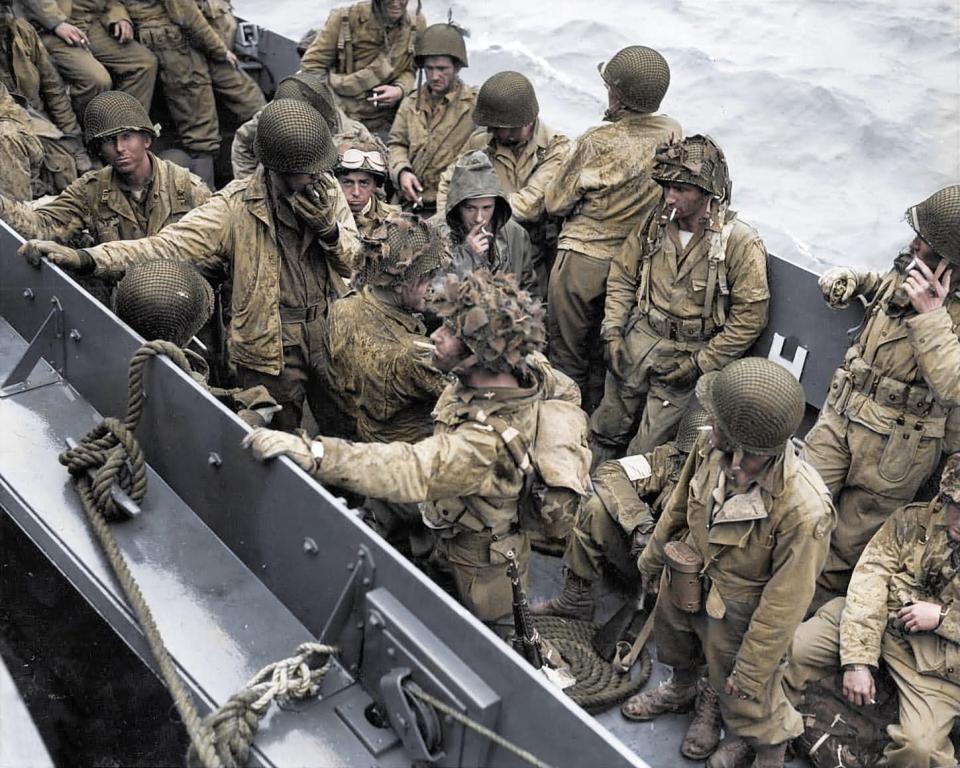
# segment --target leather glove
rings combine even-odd
[[[840,309],[845,308],[857,292],[859,277],[855,271],[846,267],[835,267],[826,271],[819,279],[819,286],[824,299],[831,308]]]
[[[688,390],[692,388],[700,375],[700,371],[692,355],[687,357],[658,363],[651,368],[652,373],[662,385],[684,390]]]
[[[622,335],[615,335],[608,338],[605,343],[604,350],[604,357],[609,371],[618,379],[623,379],[623,372],[621,364],[622,353],[624,341]]]
[[[43,257],[47,258],[50,262],[58,266],[76,272],[93,271],[91,267],[95,266],[91,257],[83,252],[51,241],[35,240],[29,240],[22,244],[17,252],[33,266],[39,268]]]
[[[242,447],[250,449],[254,456],[261,461],[266,461],[281,456],[287,456],[302,469],[307,472],[312,472],[318,467],[318,461],[312,450],[312,443],[302,430],[295,434],[263,428],[258,428],[249,433],[242,441]]]
[[[332,195],[320,184],[316,182],[307,186],[290,197],[289,201],[294,213],[320,236],[325,236],[334,231],[337,225],[335,207]]]

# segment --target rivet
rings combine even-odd
[[[69,338],[77,343],[81,340],[82,336],[78,329],[75,328],[70,330],[69,334]]]
[[[208,465],[215,467],[219,467],[223,464],[222,459],[219,454],[215,452],[211,452],[208,456]]]
[[[318,546],[316,542],[313,538],[309,537],[305,537],[303,541],[303,550],[305,554],[314,555],[318,554]]]
[[[35,297],[34,291],[30,288],[26,288],[22,294],[25,299],[29,300],[33,300]]]

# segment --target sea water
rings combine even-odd
[[[902,219],[905,209],[945,185],[960,182],[960,0],[732,0],[726,3],[703,0],[492,0],[469,2],[424,1],[423,10],[429,23],[452,19],[468,29],[469,67],[461,73],[466,82],[478,85],[496,71],[511,69],[525,73],[536,85],[543,121],[573,137],[602,120],[607,94],[595,67],[625,45],[642,44],[657,48],[671,65],[672,81],[661,110],[679,120],[687,134],[708,133],[725,149],[733,181],[733,208],[760,232],[770,252],[816,271],[838,264],[883,270],[913,235]],[[234,0],[237,14],[297,40],[310,27],[320,27],[335,3],[300,0]]]

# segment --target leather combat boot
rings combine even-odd
[[[687,731],[680,749],[681,754],[685,757],[692,760],[704,760],[716,750],[720,741],[721,731],[721,720],[718,695],[708,680],[702,678],[698,684],[698,692],[693,717]]]
[[[731,735],[726,738],[713,753],[705,764],[706,768],[750,768],[755,752],[743,738]]]
[[[651,720],[662,714],[686,712],[692,708],[697,697],[697,683],[693,682],[689,684],[681,685],[672,680],[652,690],[635,695],[626,701],[621,707],[621,711],[624,717],[630,720],[641,721]]]
[[[532,604],[530,609],[531,615],[549,615],[575,619],[585,621],[592,621],[595,608],[595,603],[592,594],[592,581],[581,578],[567,568],[565,581],[562,592],[558,597],[543,601],[538,601]]]
[[[756,755],[751,768],[783,768],[787,743],[785,742],[777,745],[767,746],[759,746],[755,748]]]

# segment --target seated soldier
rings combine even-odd
[[[19,201],[28,201],[32,199],[32,179],[39,174],[39,169],[43,159],[43,147],[31,129],[29,116],[25,109],[11,95],[4,84],[0,81],[0,196]]]
[[[350,119],[336,103],[336,99],[321,76],[315,73],[297,73],[281,80],[274,95],[273,99],[289,98],[307,103],[320,113],[332,134],[353,133],[372,140],[371,133],[360,123]],[[257,130],[262,108],[236,130],[231,149],[231,159],[234,178],[243,178],[252,174],[258,165],[258,158],[255,150]]]
[[[354,134],[342,134],[334,137],[340,157],[335,171],[361,236],[365,238],[374,237],[387,217],[400,213],[400,208],[384,201],[382,185],[386,179],[386,157],[382,142],[364,139]]]
[[[930,768],[955,765],[955,751],[949,735],[960,707],[960,583],[960,454],[950,456],[940,480],[940,494],[929,503],[910,503],[893,512],[869,541],[853,571],[846,595],[830,601],[796,630],[790,662],[784,677],[785,690],[796,703],[807,684],[843,669],[843,693],[856,707],[875,704],[875,673],[882,660],[899,693],[900,721],[886,727],[891,742],[885,747],[883,765],[907,768]]]
[[[511,208],[488,156],[483,151],[474,151],[457,161],[449,187],[444,219],[440,229],[453,259],[452,270],[464,274],[480,269],[488,269],[492,272],[511,272],[522,288],[537,297],[542,296],[534,268],[530,240],[525,230],[512,217]]]
[[[201,12],[211,26],[221,38],[228,49],[233,50],[237,29],[239,25],[233,11],[231,0],[196,0]]]

